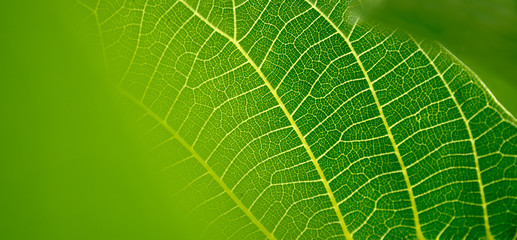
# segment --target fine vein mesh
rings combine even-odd
[[[142,122],[150,126],[149,131],[156,139],[154,151],[163,153],[162,174],[180,188],[171,190],[177,197],[182,196],[199,225],[201,238],[247,239],[382,238],[481,238],[512,239],[516,234],[517,128],[515,119],[500,106],[477,77],[445,49],[433,42],[413,39],[405,33],[362,22],[350,11],[354,3],[346,1],[313,2],[300,0],[276,1],[168,1],[149,0],[145,1],[104,1],[80,4],[91,10],[98,24],[109,65],[122,90],[143,109]]]

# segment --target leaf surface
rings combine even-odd
[[[143,1],[102,1],[93,4],[79,3],[91,10],[98,24],[108,63],[123,92],[140,106],[144,113],[140,120],[151,126],[149,132],[158,137],[154,150],[165,153],[162,173],[174,182],[176,196],[188,196],[192,215],[199,217],[200,237],[232,239],[287,239],[444,238],[481,238],[512,239],[517,232],[517,167],[517,122],[494,98],[474,73],[438,44],[415,39],[403,32],[361,22],[352,12],[353,2],[337,1],[270,0],[172,1],[147,0]]]

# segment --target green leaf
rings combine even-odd
[[[304,239],[427,238],[510,239],[515,237],[517,229],[517,121],[495,99],[475,74],[437,43],[412,39],[407,33],[362,22],[352,13],[352,2],[291,0],[285,1],[241,0],[201,1],[188,0],[172,1],[147,0],[143,1],[102,1],[92,4],[79,2],[91,11],[98,24],[108,64],[123,93],[133,100],[144,112],[140,122],[150,126],[149,133],[157,139],[153,150],[163,154],[160,173],[170,184],[174,198],[183,198],[189,218],[200,229],[192,236],[206,239]]]

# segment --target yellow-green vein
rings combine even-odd
[[[482,182],[481,173],[477,151],[474,139],[468,120],[465,115],[458,102],[452,90],[451,90],[442,73],[437,67],[433,61],[428,55],[421,47],[417,41],[413,39],[418,48],[422,51],[423,54],[433,67],[442,81],[455,104],[466,126],[472,148],[476,169],[482,204],[483,214],[486,236],[488,240],[494,239],[492,235],[490,230],[488,214],[487,205],[484,192],[484,186]]]
[[[411,204],[411,208],[414,216],[416,235],[418,239],[425,239],[422,232],[417,209],[415,199],[412,188],[407,171],[406,167],[403,161],[397,145],[392,134],[381,106],[368,74],[363,65],[357,53],[348,38],[335,24],[335,23],[314,4],[306,0],[304,0],[323,17],[327,20],[327,21],[342,37],[345,41],[349,47],[357,62],[363,73],[371,91],[382,120],[387,132],[387,134],[393,147],[402,171],[404,178],[408,191]]]
[[[315,167],[319,175],[331,201],[332,205],[344,234],[346,239],[353,239],[350,233],[348,230],[343,217],[328,181],[327,180],[317,160],[305,138],[281,99],[266,77],[258,66],[251,58],[248,54],[242,47],[235,38],[231,37],[226,33],[219,29],[211,23],[183,0],[179,0],[197,16],[208,25],[223,36],[233,43],[259,75],[272,94],[284,113],[288,119],[294,130],[301,141]]]
[[[140,107],[148,114],[152,117],[168,131],[174,136],[176,140],[182,144],[192,155],[206,170],[223,189],[237,205],[250,219],[266,236],[268,238],[274,240],[276,239],[258,220],[251,212],[239,199],[233,192],[205,161],[190,144],[189,144],[173,129],[160,117],[140,101],[135,98],[125,90],[118,88],[120,92],[126,96],[134,102]]]

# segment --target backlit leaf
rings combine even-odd
[[[80,4],[91,10],[98,24],[108,64],[122,91],[144,111],[140,121],[150,125],[149,132],[157,137],[154,150],[164,153],[161,174],[171,181],[171,190],[175,197],[185,197],[187,207],[200,228],[197,236],[204,239],[361,239],[396,238],[419,239],[485,238],[512,239],[517,232],[517,122],[494,98],[474,73],[437,43],[413,39],[405,33],[362,22],[352,11],[353,2],[288,0],[284,1],[245,0],[113,1]]]

